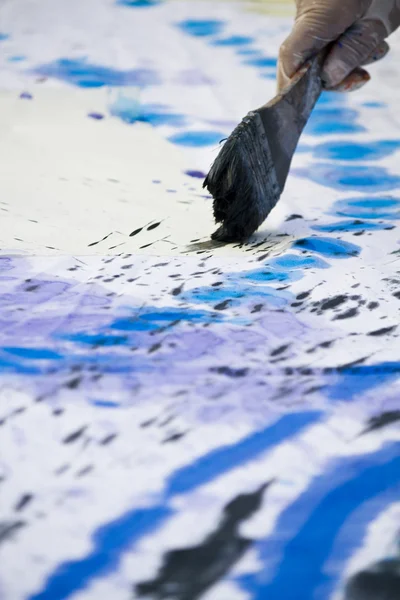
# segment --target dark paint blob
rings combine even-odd
[[[387,559],[374,564],[370,568],[360,572],[350,580],[346,588],[344,600],[399,600],[400,596],[400,559]]]
[[[19,98],[24,99],[29,99],[29,100],[33,99],[33,95],[31,93],[27,92],[22,92],[19,96]]]
[[[239,530],[240,524],[255,514],[262,506],[264,492],[272,483],[268,483],[252,494],[241,494],[233,500],[224,508],[220,523],[216,530],[206,537],[203,543],[192,547],[171,551],[166,554],[159,572],[154,580],[138,584],[135,591],[137,595],[132,597],[144,597],[162,600],[169,598],[176,600],[196,600],[202,597],[204,593],[225,577],[250,547],[254,541],[240,535]]]
[[[189,170],[185,172],[185,174],[191,177],[199,179],[205,179],[206,175],[204,172],[196,170]]]
[[[400,410],[396,411],[390,411],[384,412],[371,418],[368,422],[363,434],[367,434],[384,428],[400,421]]]
[[[100,113],[94,112],[90,112],[92,113],[88,113],[88,117],[93,119],[96,120],[100,120],[104,119],[104,115]]]
[[[15,521],[13,522],[0,522],[0,545],[5,542],[13,538],[17,531],[24,527],[25,523],[22,521]]]

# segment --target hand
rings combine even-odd
[[[290,79],[306,60],[330,44],[332,44],[325,61],[322,77],[326,88],[341,91],[357,89],[370,79],[369,73],[359,67],[375,62],[385,56],[390,49],[385,39],[400,26],[400,0],[296,0],[297,10],[295,25],[291,33],[281,47],[278,68],[278,86],[280,90],[288,84]]]

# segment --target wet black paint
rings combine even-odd
[[[360,572],[351,579],[347,585],[344,600],[400,600],[400,559],[387,559],[374,564],[370,568]]]
[[[387,411],[373,417],[368,421],[365,429],[362,434],[370,433],[391,425],[400,421],[400,410],[396,411]]]
[[[154,580],[137,584],[133,598],[143,597],[158,600],[163,600],[168,598],[172,600],[198,600],[208,590],[229,573],[232,568],[244,554],[252,544],[253,540],[240,536],[239,527],[242,522],[248,519],[261,508],[264,492],[273,482],[269,482],[253,493],[240,495],[230,502],[224,509],[220,523],[216,530],[206,537],[203,543],[196,546],[172,551],[167,553],[158,574]]]

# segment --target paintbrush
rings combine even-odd
[[[306,63],[293,78],[288,86],[271,101],[257,110],[250,112],[236,128],[224,144],[203,184],[214,198],[213,204],[215,221],[222,224],[211,238],[223,242],[242,242],[257,230],[277,203],[283,191],[289,171],[292,159],[302,132],[322,91],[321,70],[325,53],[317,56]]]

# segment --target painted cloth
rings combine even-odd
[[[372,82],[355,95],[324,94],[301,142],[283,198],[261,229],[246,245],[217,247],[208,241],[213,228],[210,197],[202,189],[203,177],[217,153],[219,144],[247,112],[274,96],[277,52],[291,27],[288,3],[128,0],[3,0],[0,12],[0,215],[0,598],[7,600],[126,600],[136,598],[187,600],[362,600],[399,598],[400,441],[399,274],[399,46],[394,35],[392,54],[371,69]]]

